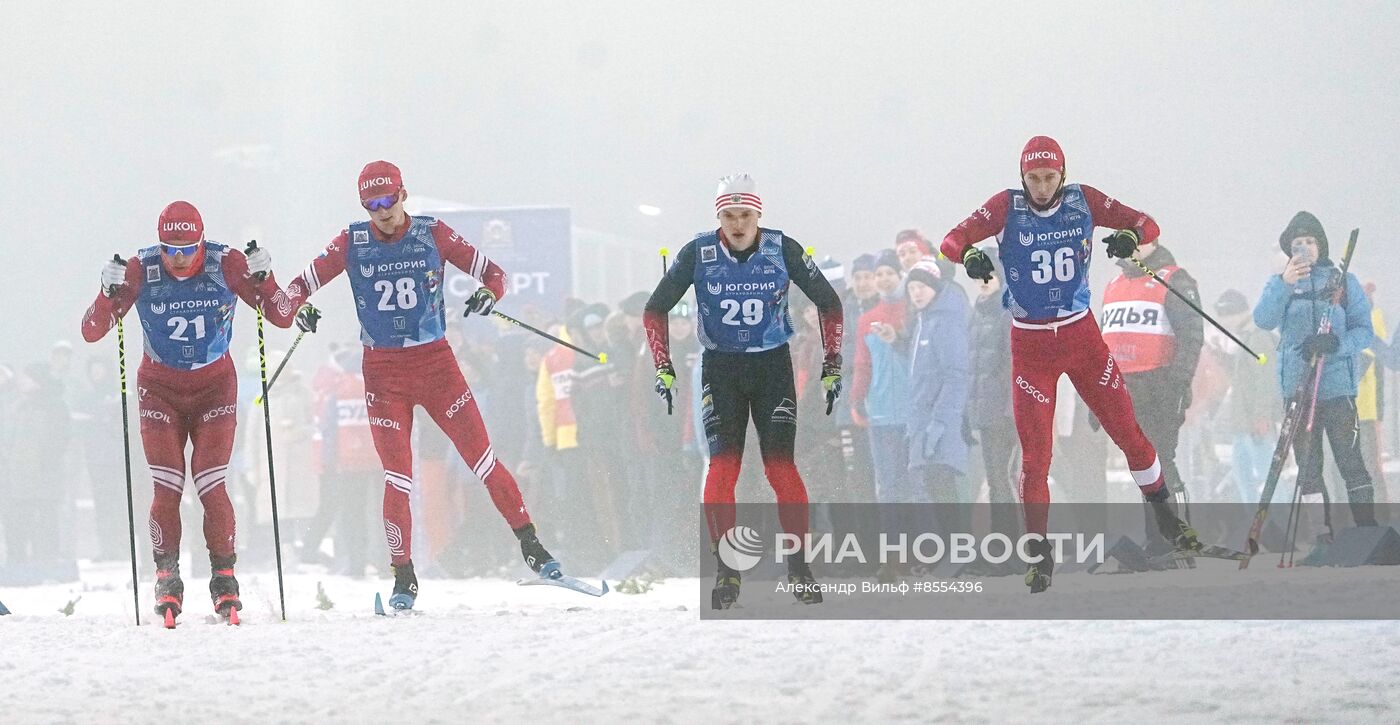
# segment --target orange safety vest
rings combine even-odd
[[[1175,345],[1175,335],[1166,314],[1165,305],[1168,289],[1148,276],[1131,277],[1121,274],[1105,288],[1101,322],[1103,337],[1123,373],[1137,373],[1164,367],[1172,361]],[[1157,271],[1157,275],[1167,282],[1179,267],[1169,266]]]

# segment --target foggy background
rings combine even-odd
[[[1070,181],[1087,182],[1155,216],[1182,264],[1199,278],[1207,302],[1231,284],[1256,298],[1281,229],[1299,208],[1317,213],[1337,250],[1353,225],[1364,230],[1355,268],[1364,280],[1383,275],[1400,215],[1394,203],[1400,99],[1394,87],[1400,7],[1386,3],[1079,3],[1075,4],[785,3],[674,7],[664,3],[24,3],[6,1],[0,124],[6,247],[33,260],[6,285],[0,361],[22,363],[45,338],[74,337],[105,258],[153,243],[156,215],[172,199],[189,199],[202,211],[209,238],[239,245],[254,237],[271,250],[284,285],[347,223],[363,216],[355,194],[355,176],[366,161],[385,157],[402,167],[410,194],[483,206],[558,205],[571,207],[575,225],[649,241],[672,249],[714,224],[711,203],[716,177],[742,169],[755,174],[765,201],[765,222],[840,260],[890,245],[898,228],[918,227],[935,240],[998,189],[1016,185],[1017,154],[1029,135],[1052,134],[1065,148]],[[353,334],[350,300],[339,283],[317,297],[333,333]],[[244,315],[235,342],[249,343],[252,315]],[[619,261],[578,259],[581,274]],[[639,203],[661,208],[657,218],[638,213]],[[1113,270],[1100,255],[1096,278]]]
[[[0,364],[15,368],[45,359],[58,339],[76,343],[75,369],[90,357],[115,361],[115,335],[85,346],[77,333],[105,260],[154,243],[157,214],[172,199],[191,200],[203,214],[208,238],[241,248],[251,237],[270,250],[284,286],[348,223],[365,217],[356,197],[356,176],[364,163],[383,157],[402,168],[412,210],[424,197],[475,206],[567,206],[575,226],[634,241],[574,259],[577,280],[643,264],[654,280],[657,246],[676,250],[696,233],[715,227],[712,202],[717,176],[745,170],[757,177],[766,212],[763,222],[840,261],[891,246],[897,230],[915,226],[935,241],[996,191],[1017,185],[1017,153],[1032,134],[1052,135],[1066,151],[1069,181],[1088,183],[1156,217],[1177,260],[1197,278],[1207,305],[1232,285],[1254,301],[1277,262],[1277,235],[1299,208],[1318,214],[1338,258],[1349,228],[1363,229],[1354,272],[1378,285],[1377,306],[1394,310],[1390,265],[1396,251],[1399,106],[1395,85],[1400,7],[1392,3],[742,3],[398,3],[296,2],[0,3],[6,39],[0,46],[0,166],[5,244],[11,263],[0,319]],[[308,369],[324,359],[327,342],[353,340],[357,327],[345,281],[314,297],[326,318],[297,355]],[[250,309],[239,313],[232,353],[241,366],[255,340]],[[138,521],[150,486],[133,428]],[[644,285],[611,282],[595,298],[613,305]],[[1094,308],[1114,267],[1096,249]],[[137,323],[129,316],[128,359],[133,370],[141,354]],[[294,332],[269,329],[269,346],[286,348]],[[186,546],[199,546],[197,529],[187,525]]]

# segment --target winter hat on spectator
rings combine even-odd
[[[608,314],[606,305],[600,303],[596,303],[585,308],[580,314],[580,322],[584,328],[590,328],[604,323]]]
[[[902,266],[895,251],[891,249],[886,249],[879,252],[874,265],[875,270],[883,266],[891,267],[897,272],[902,272]]]
[[[1285,254],[1292,256],[1292,243],[1295,238],[1310,236],[1317,240],[1319,254],[1319,259],[1327,259],[1329,250],[1327,238],[1320,222],[1314,215],[1306,211],[1299,211],[1291,220],[1279,239],[1279,246]]]
[[[761,199],[757,192],[756,183],[748,173],[740,173],[720,178],[716,194],[715,207],[716,215],[728,208],[747,208],[761,214],[763,209]]]
[[[876,256],[872,254],[866,253],[855,257],[851,265],[851,271],[852,277],[856,272],[866,271],[873,272],[876,264]]]
[[[565,324],[571,332],[587,329],[603,323],[609,314],[609,309],[607,305],[602,303],[590,303],[582,306],[570,314]]]
[[[1247,299],[1240,291],[1233,289],[1228,289],[1220,295],[1214,306],[1215,311],[1219,316],[1231,315],[1249,311],[1250,307]]]
[[[930,256],[933,252],[932,246],[919,230],[915,229],[906,229],[897,233],[895,241],[895,248],[897,250],[906,244],[914,244],[920,251],[923,256]]]
[[[924,257],[907,272],[907,281],[918,281],[937,291],[943,287],[943,277],[933,257]]]

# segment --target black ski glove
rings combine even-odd
[[[303,304],[295,316],[295,324],[300,331],[305,332],[315,333],[320,316],[319,310],[310,304]]]
[[[1107,246],[1107,253],[1110,258],[1126,259],[1132,255],[1139,245],[1139,234],[1134,230],[1130,229],[1116,230],[1104,240]]]
[[[825,395],[826,409],[826,415],[831,415],[834,404],[841,394],[842,386],[841,360],[839,354],[832,359],[825,361],[822,368],[821,383]]]
[[[484,316],[489,316],[493,310],[497,299],[495,293],[483,285],[476,290],[473,294],[466,302],[464,317],[469,316],[474,313]]]
[[[668,415],[672,414],[673,410],[673,389],[676,377],[674,368],[669,364],[665,364],[661,367],[657,368],[654,389],[659,396],[666,402]]]
[[[976,247],[970,247],[964,252],[963,262],[967,275],[971,278],[980,280],[985,282],[990,280],[995,269],[994,265],[988,256]]]

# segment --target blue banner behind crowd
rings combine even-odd
[[[573,293],[572,274],[571,213],[567,207],[515,207],[461,211],[431,212],[484,252],[506,271],[509,302],[501,311],[508,313],[534,305],[544,312],[558,314],[562,309],[564,300]],[[466,274],[449,266],[446,276],[446,297],[450,306],[462,301],[476,289],[476,283]]]

